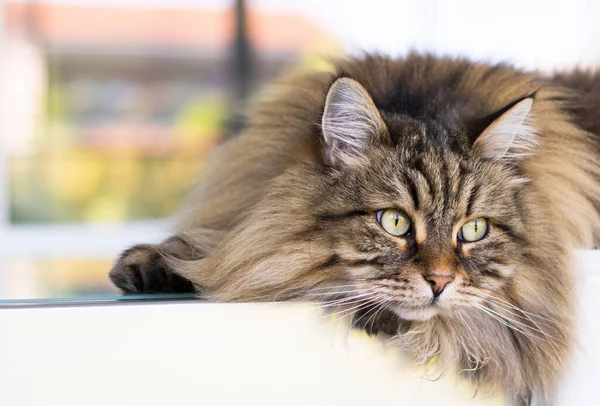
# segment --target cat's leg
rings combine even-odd
[[[202,259],[203,255],[196,250],[181,237],[173,236],[160,244],[152,245],[145,244],[137,245],[125,251],[116,262],[109,275],[112,282],[126,294],[147,293],[195,293],[196,289],[193,283],[172,271],[167,265],[166,256],[174,257],[178,259],[189,260]]]

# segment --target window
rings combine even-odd
[[[322,56],[365,50],[402,54],[413,48],[494,61],[505,60],[522,67],[546,70],[600,63],[599,4],[582,0],[565,2],[515,1],[495,9],[474,0],[457,2],[426,1],[333,1],[309,0],[280,2],[275,0],[118,0],[65,2],[57,0],[9,0],[0,3],[0,243],[0,298],[32,298],[115,293],[106,276],[119,251],[137,242],[157,242],[168,235],[168,220],[200,173],[206,153],[241,129],[240,112],[248,99],[283,70],[300,65],[323,66]]]
[[[0,231],[4,243],[0,251],[0,298],[10,299],[96,295],[116,293],[106,275],[118,253],[134,243],[157,242],[168,235],[168,220],[202,170],[203,157],[220,142],[238,131],[240,103],[286,67],[309,60],[314,52],[337,49],[337,39],[313,19],[295,11],[270,11],[241,2],[109,2],[9,1],[0,3],[1,31],[1,138],[4,145],[0,162]]]

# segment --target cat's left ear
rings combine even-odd
[[[322,121],[322,130],[324,146],[323,157],[326,164],[330,166],[346,166],[357,165],[364,161],[364,154],[368,147],[387,133],[387,128],[371,97],[361,84],[351,78],[343,77],[335,81],[331,86],[327,94]]]
[[[476,140],[473,146],[477,152],[488,158],[496,160],[517,160],[534,154],[538,145],[538,138],[537,129],[534,124],[531,113],[534,102],[534,96],[519,101],[509,108],[488,126]]]

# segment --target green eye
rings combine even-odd
[[[484,218],[477,218],[466,223],[462,226],[458,233],[458,239],[465,242],[475,242],[480,240],[487,236],[488,228],[487,220]]]
[[[376,217],[377,221],[385,231],[392,235],[397,236],[402,236],[408,234],[411,225],[410,220],[406,214],[401,211],[394,209],[387,209],[385,210],[381,210],[376,213]]]

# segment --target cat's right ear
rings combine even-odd
[[[359,165],[365,161],[365,152],[372,143],[387,133],[387,128],[369,93],[356,81],[346,77],[335,80],[327,94],[322,121],[322,130],[324,147],[323,156],[325,163],[330,166],[346,166]]]

